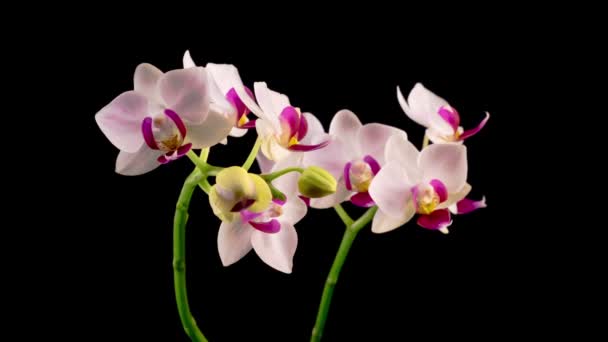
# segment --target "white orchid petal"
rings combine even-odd
[[[222,114],[211,110],[205,121],[200,124],[187,124],[187,129],[186,140],[192,143],[194,149],[210,147],[220,142],[227,137],[233,127],[233,121]]]
[[[363,125],[358,131],[355,140],[359,147],[360,154],[362,157],[368,155],[372,156],[381,165],[385,164],[384,153],[387,141],[394,134],[400,135],[407,139],[407,136],[405,132],[401,130],[391,126],[375,123]]]
[[[406,172],[411,183],[416,184],[420,182],[422,178],[422,174],[418,166],[418,162],[419,152],[416,148],[404,135],[398,134],[390,137],[387,142],[385,152],[385,157],[387,161],[398,163]]]
[[[160,97],[158,90],[158,83],[162,76],[163,76],[163,72],[154,66],[150,64],[146,63],[142,63],[137,66],[134,75],[134,90],[139,93],[145,96],[150,102],[157,103],[161,102]]]
[[[339,110],[334,116],[330,124],[329,134],[333,136],[338,137],[344,141],[349,141],[351,142],[356,141],[357,132],[362,126],[362,125],[359,119],[352,111],[348,110]]]
[[[386,214],[382,211],[378,210],[375,215],[372,222],[372,226],[371,230],[375,233],[385,233],[393,230],[400,227],[406,223],[414,216],[415,212],[415,206],[411,202],[406,209],[406,214],[399,218],[394,218]]]
[[[254,229],[249,225],[237,219],[235,222],[230,223],[222,222],[218,234],[218,241],[217,241],[220,258],[224,266],[228,266],[243,258],[252,248],[251,240]]]
[[[455,193],[461,190],[466,183],[468,165],[467,164],[467,151],[465,145],[453,144],[432,144],[421,151],[418,162],[419,167],[422,171],[423,175],[423,182],[428,182],[436,178],[445,184],[448,193]]]
[[[403,218],[406,213],[406,207],[412,198],[411,189],[413,185],[409,181],[405,170],[396,163],[392,162],[388,162],[372,180],[369,190],[370,195],[381,211],[394,218]]]
[[[132,153],[121,151],[118,156],[116,162],[115,171],[120,174],[130,176],[140,175],[146,173],[155,169],[162,164],[156,160],[165,152],[150,149],[147,145],[142,145],[139,151]]]
[[[251,243],[258,256],[268,265],[284,273],[292,273],[293,257],[297,247],[298,237],[294,227],[290,224],[285,222],[281,222],[281,228],[279,232],[270,234],[255,230],[252,234]]]
[[[209,112],[210,100],[207,74],[204,68],[198,67],[194,68],[173,70],[168,72],[161,77],[158,83],[160,94],[167,108],[171,109],[177,113],[185,122],[195,124],[203,122],[206,118]]]
[[[143,135],[141,129],[142,121],[146,117],[148,101],[144,95],[134,91],[129,91],[121,94],[96,114],[95,119],[99,127],[104,134],[110,141],[114,145],[121,150],[126,152],[133,153],[137,152],[144,143]]]

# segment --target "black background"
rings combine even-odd
[[[97,128],[93,115],[121,92],[132,89],[133,71],[138,64],[146,61],[166,71],[180,67],[184,50],[189,49],[196,63],[231,63],[238,67],[244,82],[266,81],[270,88],[289,95],[291,103],[317,115],[327,130],[333,114],[344,107],[355,112],[363,123],[378,122],[405,129],[413,143],[420,147],[424,130],[403,115],[396,98],[395,87],[399,84],[406,95],[417,81],[448,100],[460,112],[464,128],[473,127],[488,110],[493,116],[481,133],[467,141],[472,198],[487,197],[488,208],[455,218],[449,236],[424,230],[412,222],[390,233],[377,235],[365,228],[356,239],[337,286],[323,341],[384,341],[511,337],[530,336],[530,329],[544,335],[544,322],[558,315],[553,296],[548,294],[546,276],[553,265],[538,248],[537,228],[516,209],[523,206],[516,179],[532,177],[530,169],[520,167],[528,126],[535,118],[522,103],[522,95],[539,63],[529,46],[533,45],[484,16],[474,20],[482,29],[455,31],[452,25],[441,26],[436,33],[398,18],[370,22],[340,18],[321,28],[314,19],[288,26],[283,19],[251,30],[236,25],[235,21],[206,21],[186,26],[160,21],[150,24],[150,32],[125,20],[114,22],[108,18],[93,22],[91,26],[104,25],[102,30],[86,31],[86,39],[70,29],[62,34],[71,41],[59,56],[67,56],[62,66],[70,75],[69,86],[78,96],[67,110],[71,123],[80,127],[73,136],[87,152],[69,158],[76,166],[62,174],[76,191],[69,221],[65,226],[65,248],[59,251],[71,265],[64,269],[71,281],[61,302],[75,302],[76,308],[62,320],[62,337],[87,336],[96,340],[188,340],[182,330],[174,301],[171,260],[173,211],[183,180],[193,167],[185,158],[142,176],[126,177],[113,173],[117,151]],[[213,216],[203,193],[197,190],[191,203],[187,237],[188,286],[192,313],[209,341],[306,341],[310,336],[324,282],[343,233],[342,223],[332,210],[312,210],[297,226],[299,242],[292,275],[283,274],[265,265],[253,252],[234,265],[224,269],[217,253],[216,238],[220,221]],[[252,133],[211,150],[210,163],[225,166],[243,163],[256,136]],[[346,205],[352,217],[363,211]],[[567,328],[551,324],[553,332]]]

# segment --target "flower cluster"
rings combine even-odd
[[[203,67],[197,66],[187,51],[183,59],[183,68],[164,72],[149,64],[141,64],[135,69],[133,90],[123,92],[95,115],[96,122],[109,141],[120,150],[116,162],[116,172],[125,175],[140,175],[186,156],[193,161],[201,174],[200,183],[207,193],[212,210],[221,221],[217,242],[221,262],[227,266],[239,260],[252,249],[268,265],[282,272],[291,273],[298,237],[294,226],[306,215],[309,207],[321,209],[339,206],[343,201],[364,208],[377,207],[371,228],[374,233],[385,233],[401,226],[414,219],[419,227],[447,233],[455,215],[467,213],[486,206],[485,199],[473,200],[466,197],[471,190],[467,177],[467,149],[463,142],[480,131],[488,121],[489,113],[476,127],[466,130],[460,126],[460,116],[457,110],[421,84],[416,84],[406,99],[397,86],[397,100],[408,117],[426,128],[425,142],[419,151],[409,140],[406,132],[398,128],[378,123],[362,123],[352,111],[342,110],[335,114],[327,132],[316,116],[291,103],[287,96],[269,88],[265,82],[255,82],[250,88],[244,85],[235,66],[209,63]],[[229,139],[243,137],[250,130],[254,130],[258,138],[250,156],[257,159],[262,174],[249,173],[249,165],[222,167],[210,165],[192,150],[201,149],[206,156],[209,148],[217,144],[229,144]],[[216,177],[211,186],[207,177]]]

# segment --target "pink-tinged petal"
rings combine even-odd
[[[239,88],[242,89],[246,96],[252,92],[246,92],[245,87],[243,84],[237,68],[233,65],[229,64],[222,64],[208,63],[205,68],[212,79],[217,86],[223,97],[234,87],[238,95],[239,92]],[[239,97],[242,101],[242,95],[241,97],[239,93]],[[253,95],[251,98],[253,99]]]
[[[373,174],[375,175],[379,172],[381,168],[379,163],[378,163],[376,159],[369,155],[366,155],[363,159],[370,167],[372,171]]]
[[[294,196],[298,191],[297,182],[301,174],[297,172],[290,172],[272,181],[273,186],[282,192],[289,198]],[[286,169],[292,167],[302,167],[302,153],[292,153],[275,164],[269,172],[274,172]]]
[[[308,207],[304,200],[303,200],[297,196],[291,196],[293,197],[288,197],[286,202],[282,207],[282,214],[279,218],[281,222],[285,222],[289,223],[294,224],[298,223],[307,213]]]
[[[251,221],[260,216],[264,213],[262,212],[257,212],[259,213],[249,211],[249,210],[244,209],[246,210],[242,210],[238,213],[240,213],[241,219],[243,222],[247,222]]]
[[[350,178],[350,170],[352,166],[352,162],[349,162],[345,164],[343,171],[343,177],[345,184],[347,190],[352,191],[352,184]]]
[[[145,143],[147,144],[149,148],[156,150],[158,150],[159,149],[154,136],[152,126],[153,120],[151,117],[147,117],[142,121],[141,128],[141,129]]]
[[[354,194],[350,199],[350,200],[354,205],[367,208],[374,206],[375,204],[368,192],[361,192]]]
[[[144,96],[134,91],[128,91],[120,95],[96,114],[95,119],[100,129],[112,144],[123,151],[133,153],[139,150],[144,141],[141,131],[141,124],[147,113],[147,104],[148,102]]]
[[[447,200],[439,204],[436,208],[437,209],[444,209],[456,204],[459,201],[463,199],[468,195],[472,188],[471,187],[467,182],[462,188],[462,189],[457,192],[453,193],[448,193],[448,195]]]
[[[293,257],[297,248],[298,238],[294,226],[288,223],[282,222],[280,231],[275,234],[268,234],[257,231],[253,231],[251,242],[255,251],[262,260],[268,265],[284,273],[291,273],[293,265]]]
[[[293,145],[288,148],[291,151],[307,152],[316,150],[321,149],[327,146],[330,142],[329,140],[323,142],[318,144],[310,145],[299,144]]]
[[[191,150],[192,146],[192,145],[190,142],[179,147],[176,152],[177,152],[177,156],[178,158],[181,157]]]
[[[330,208],[340,203],[347,201],[351,196],[352,192],[346,189],[343,179],[338,182],[336,193],[320,198],[314,198],[310,200],[310,207],[318,209],[325,209]]]
[[[439,180],[438,179],[434,179],[429,182],[429,183],[434,189],[435,193],[439,196],[439,199],[440,203],[446,201],[448,197],[448,193],[446,188],[444,184]]]
[[[291,137],[297,134],[300,124],[300,115],[294,107],[288,106],[282,110],[279,118],[283,132],[287,129],[289,137]]]
[[[307,167],[310,166],[319,166],[331,173],[336,179],[340,179],[343,175],[344,165],[350,160],[354,159],[356,156],[348,150],[352,145],[349,146],[342,141],[337,139],[336,137],[331,137],[329,144],[324,149],[305,153],[303,156],[303,166]]]
[[[150,64],[146,63],[142,63],[137,66],[135,71],[134,78],[134,90],[139,93],[145,96],[150,101],[155,102],[159,102],[160,98],[160,94],[158,92],[158,82],[163,75],[163,72],[154,66]]]
[[[272,220],[265,222],[260,222],[250,221],[249,224],[254,228],[264,233],[271,234],[273,234],[279,232],[281,228],[281,224],[276,219],[272,219]]]
[[[238,220],[231,223],[222,222],[218,234],[218,241],[217,241],[220,258],[224,266],[229,266],[242,258],[251,250],[252,246],[251,242],[252,234],[254,231],[251,226]]]
[[[438,113],[440,108],[449,105],[445,100],[439,97],[426,88],[421,83],[417,83],[413,88],[408,96],[407,107],[403,109],[411,119],[428,128],[433,127],[444,135],[448,135],[454,132],[450,124],[447,123]]]
[[[306,135],[308,131],[308,124],[306,116],[302,115],[300,117],[300,123],[298,129],[297,135],[297,139],[301,141]]]
[[[215,108],[216,111],[225,113],[228,116],[232,117],[236,123],[237,112],[233,105],[227,100],[226,96],[226,92],[222,92],[219,87],[218,83],[213,76],[208,67],[207,69],[207,73],[209,89],[209,94],[212,107],[215,106],[220,108]]]
[[[251,111],[247,107],[243,102],[237,93],[234,87],[228,91],[226,95],[226,99],[230,102],[235,109],[238,114],[237,121],[241,119],[242,116],[247,114]],[[247,87],[243,86],[247,94],[253,99],[255,99],[253,92]]]
[[[194,149],[198,149],[213,146],[226,138],[233,128],[233,122],[228,118],[222,114],[214,111],[211,111],[205,121],[200,124],[187,124],[187,133],[186,140],[192,143]]]
[[[446,208],[441,210],[434,210],[431,214],[427,215],[419,215],[417,222],[418,225],[424,228],[434,230],[440,230],[448,227],[452,223],[450,213]]]
[[[301,144],[314,144],[322,142],[328,140],[328,136],[323,127],[323,126],[317,117],[310,113],[302,113],[301,121],[306,121],[307,131],[305,135],[299,138]]]
[[[247,129],[238,128],[236,127],[232,127],[229,133],[230,136],[233,137],[241,137],[245,135],[248,131]]]
[[[414,121],[419,124],[425,127],[428,127],[427,113],[418,111],[413,111],[409,104],[405,99],[401,91],[399,86],[397,86],[397,95],[398,101],[402,109],[407,116]],[[419,87],[417,83],[414,88]]]
[[[456,109],[453,108],[448,106],[444,106],[439,109],[438,113],[444,121],[445,120],[451,127],[455,133],[458,129],[460,125],[460,117]]]
[[[481,200],[477,201],[472,200],[467,198],[463,199],[449,207],[450,211],[455,214],[466,214],[481,208],[487,208],[485,196],[483,196]]]
[[[419,152],[413,144],[407,140],[406,136],[401,134],[397,134],[390,137],[386,144],[385,155],[385,160],[397,163],[399,165],[405,170],[410,180],[414,184],[419,183],[422,179],[422,174],[418,167]]]
[[[415,213],[415,209],[411,202],[406,209],[406,215],[400,218],[394,218],[386,214],[380,210],[377,211],[373,219],[371,229],[373,233],[385,233],[393,230],[403,225],[409,221],[413,217]]]
[[[359,119],[352,111],[348,110],[339,110],[334,116],[331,122],[329,130],[329,134],[333,136],[338,137],[344,141],[353,143],[352,142],[356,141],[356,136],[358,131],[362,126],[362,125]]]
[[[190,54],[189,50],[186,50],[186,51],[183,57],[183,68],[185,69],[189,68],[196,67],[196,66]]]
[[[147,145],[142,145],[139,151],[132,153],[122,151],[120,152],[116,161],[115,171],[121,175],[134,176],[143,174],[153,170],[161,165],[157,159],[165,153],[163,151],[149,149]]]
[[[289,99],[286,95],[270,90],[265,82],[254,82],[254,91],[258,103],[264,114],[260,118],[268,120],[272,126],[277,132],[280,129],[279,116],[285,107],[291,106]]]
[[[264,154],[260,152],[256,157],[256,160],[260,169],[261,174],[262,173],[267,173],[271,172],[272,169],[275,164],[275,162],[267,158]]]
[[[410,190],[413,185],[409,181],[406,172],[397,164],[393,162],[388,162],[373,179],[369,189],[369,193],[374,201],[383,212],[395,218],[403,218],[406,213],[407,204],[412,200],[412,194]]]
[[[468,138],[478,133],[486,124],[490,117],[490,115],[487,111],[485,117],[475,128],[468,130],[465,131],[461,134],[460,139],[463,140]]]
[[[385,162],[384,155],[386,144],[390,137],[396,134],[406,137],[405,132],[394,127],[377,123],[365,124],[360,128],[356,136],[355,141],[358,145],[359,155],[361,156],[370,155],[377,159],[378,163],[382,166]]]
[[[304,202],[306,206],[310,206],[311,204],[311,198],[300,195],[298,197]]]
[[[161,96],[167,108],[174,110],[186,123],[193,124],[198,124],[203,122],[206,118],[209,112],[210,102],[209,89],[206,70],[200,66],[195,68],[183,69],[169,71],[160,79],[158,84]]]
[[[180,116],[172,110],[170,109],[165,109],[164,114],[168,117],[174,122],[180,133],[182,137],[185,137],[187,132],[186,127]]]
[[[433,144],[423,149],[419,156],[418,164],[423,173],[423,182],[429,182],[433,179],[437,179],[443,182],[449,193],[459,192],[466,183],[468,165],[467,164],[467,151],[465,145],[453,144]]]

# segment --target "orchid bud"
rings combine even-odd
[[[330,173],[321,167],[312,166],[305,169],[299,178],[298,185],[299,192],[304,196],[311,198],[318,198],[327,196],[336,192],[337,185],[337,181]]]

